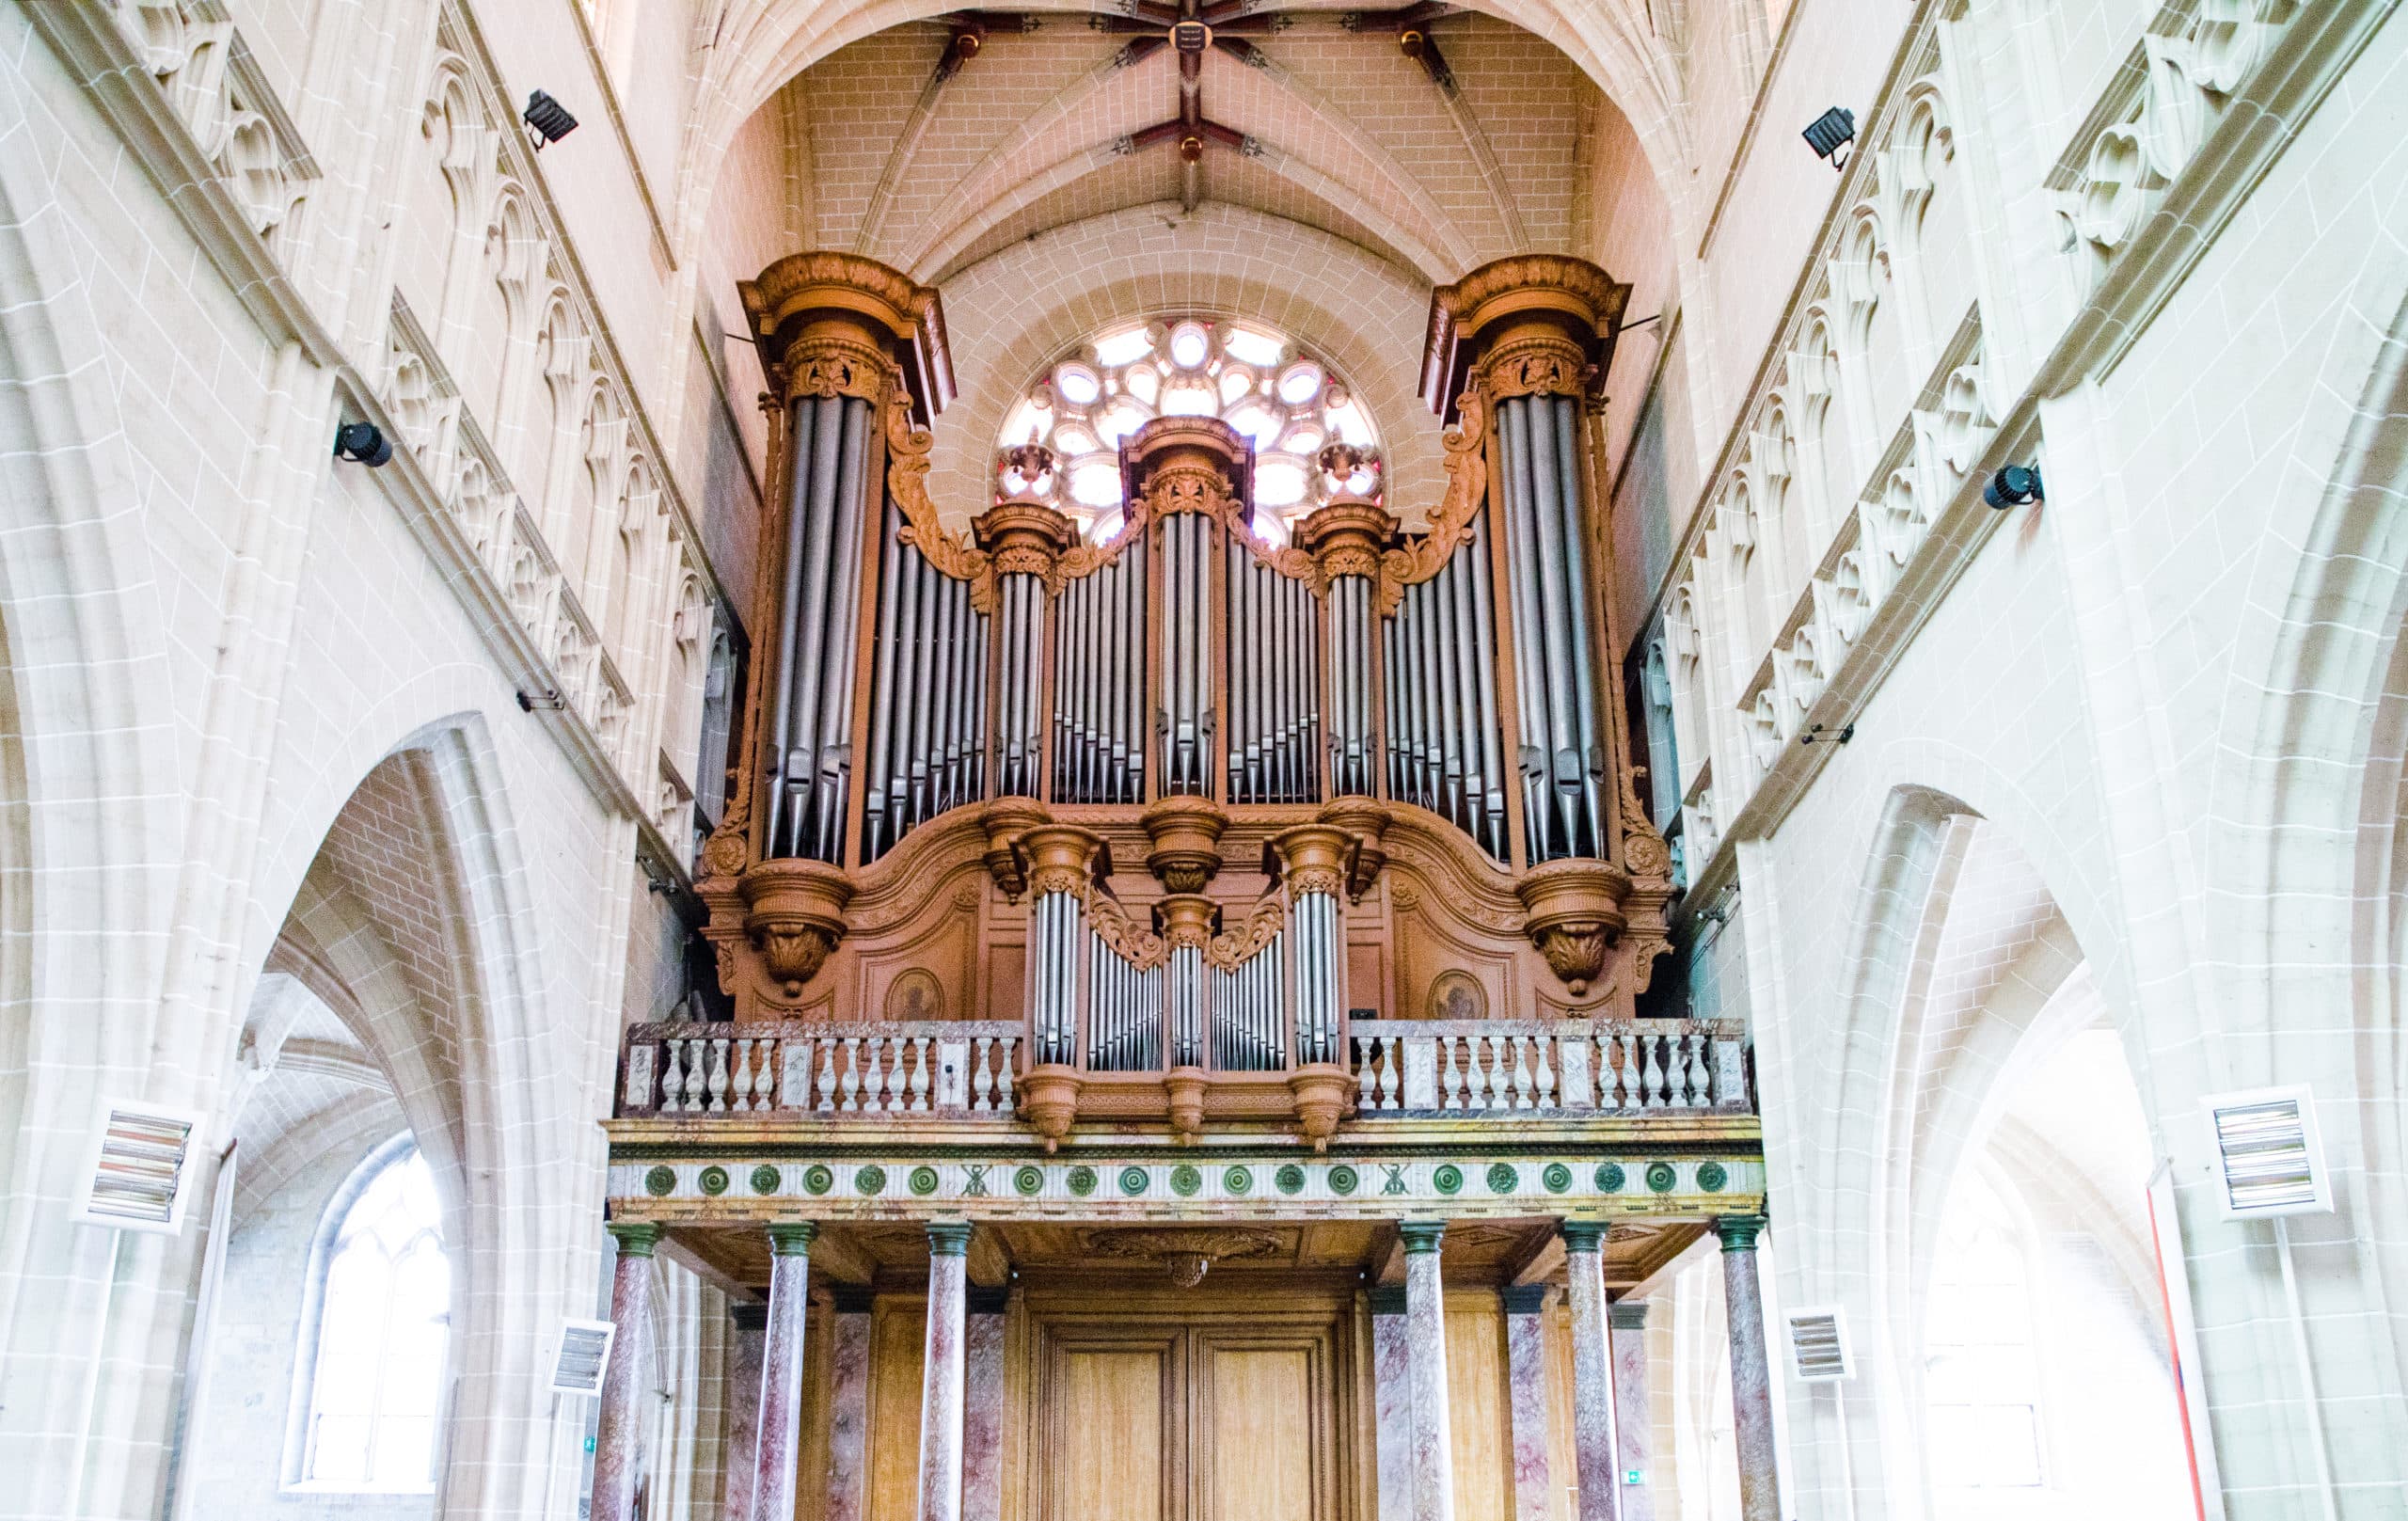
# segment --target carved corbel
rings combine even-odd
[[[1170,894],[1201,894],[1223,864],[1218,844],[1230,820],[1227,811],[1208,799],[1191,795],[1164,796],[1144,811],[1139,820],[1151,843],[1146,864]]]
[[[1549,966],[1575,998],[1585,996],[1603,973],[1610,951],[1625,927],[1624,904],[1630,886],[1627,877],[1608,863],[1599,861],[1573,859],[1547,863],[1531,869],[1516,886],[1525,912],[1525,930]]]
[[[991,879],[1008,902],[1018,902],[1028,887],[1024,859],[1017,844],[1029,830],[1050,823],[1051,816],[1043,806],[1026,798],[1002,798],[989,804],[979,816],[988,843],[982,858]]]
[[[1338,828],[1353,839],[1344,860],[1346,891],[1350,901],[1359,902],[1375,883],[1388,858],[1382,843],[1390,818],[1386,806],[1369,798],[1342,798],[1322,808],[1318,821]]]
[[[746,873],[739,886],[746,908],[745,929],[766,973],[788,999],[798,998],[843,937],[847,927],[844,912],[853,895],[853,885],[841,869],[813,861],[790,858],[758,864]]]

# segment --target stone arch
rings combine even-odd
[[[1389,266],[1325,233],[1258,213],[1210,205],[1175,230],[1143,210],[1117,213],[1054,230],[980,262],[957,277],[946,294],[948,305],[990,310],[995,317],[974,332],[955,331],[955,360],[961,394],[938,432],[928,489],[939,503],[984,503],[991,494],[990,451],[1007,411],[1045,364],[1070,344],[1118,319],[1179,310],[1268,321],[1323,356],[1354,384],[1383,442],[1392,510],[1410,515],[1435,500],[1443,486],[1437,420],[1418,401],[1418,353],[1428,296]],[[1118,269],[1118,277],[1098,282],[1098,267]]]

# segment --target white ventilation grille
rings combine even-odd
[[[562,1321],[550,1386],[554,1393],[593,1398],[600,1393],[615,1332],[614,1323],[607,1321]]]
[[[198,1113],[125,1101],[107,1101],[102,1105],[87,1157],[85,1192],[72,1213],[77,1221],[114,1228],[172,1233],[181,1228],[202,1116]]]
[[[2205,1100],[2217,1163],[2222,1207],[2225,1218],[2256,1218],[2330,1211],[2334,1207],[2309,1092],[2304,1085],[2245,1090]]]
[[[1822,1383],[1852,1378],[1853,1365],[1842,1310],[1837,1307],[1819,1307],[1793,1310],[1786,1315],[1796,1379],[1802,1383]]]

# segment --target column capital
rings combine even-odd
[[[953,399],[956,388],[940,293],[880,262],[848,253],[822,250],[793,255],[772,263],[752,280],[738,282],[738,293],[756,339],[777,373],[771,376],[772,388],[788,394],[860,394],[875,402],[880,398],[890,356],[898,356],[910,368],[921,408],[930,420]]]
[[[927,1223],[926,1229],[932,1257],[965,1257],[973,1233],[973,1226],[968,1220],[934,1220]]]
[[[1600,1251],[1607,1237],[1608,1227],[1605,1222],[1585,1220],[1567,1219],[1560,1222],[1560,1230],[1567,1253],[1594,1253]]]
[[[1435,1254],[1439,1252],[1448,1223],[1444,1219],[1433,1220],[1424,1219],[1401,1221],[1399,1228],[1404,1250],[1407,1255]]]
[[[1374,1316],[1402,1316],[1407,1313],[1406,1291],[1402,1285],[1383,1285],[1370,1288],[1367,1293],[1370,1311]]]
[[[728,1311],[732,1325],[738,1331],[758,1332],[765,1330],[768,1323],[768,1307],[766,1303],[751,1302],[731,1303]]]
[[[1762,1214],[1733,1214],[1715,1217],[1714,1226],[1726,1253],[1753,1252],[1759,1236],[1767,1225],[1767,1217]]]
[[[620,1257],[652,1258],[664,1228],[654,1222],[609,1222],[605,1228],[616,1243]]]
[[[1283,879],[1294,897],[1317,893],[1338,897],[1343,891],[1346,876],[1346,860],[1353,838],[1343,830],[1327,823],[1294,826],[1273,836],[1267,844],[1281,867]]]
[[[1608,1314],[1610,1328],[1617,1330],[1641,1330],[1645,1327],[1649,1305],[1645,1299],[1617,1301],[1610,1305]]]
[[[818,1225],[811,1221],[771,1223],[767,1228],[773,1257],[807,1257],[809,1250],[818,1232]]]
[[[1552,1286],[1545,1283],[1510,1286],[1501,1291],[1501,1298],[1505,1311],[1509,1316],[1539,1314],[1545,1311],[1554,1291]]]

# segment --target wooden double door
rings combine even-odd
[[[1354,1432],[1356,1377],[1348,1316],[1333,1305],[1325,1315],[1302,1307],[1278,1307],[1275,1294],[1255,1307],[1178,1318],[1149,1314],[1077,1313],[1038,1317],[1030,1472],[1034,1521],[1349,1521],[1354,1455],[1364,1444]]]

